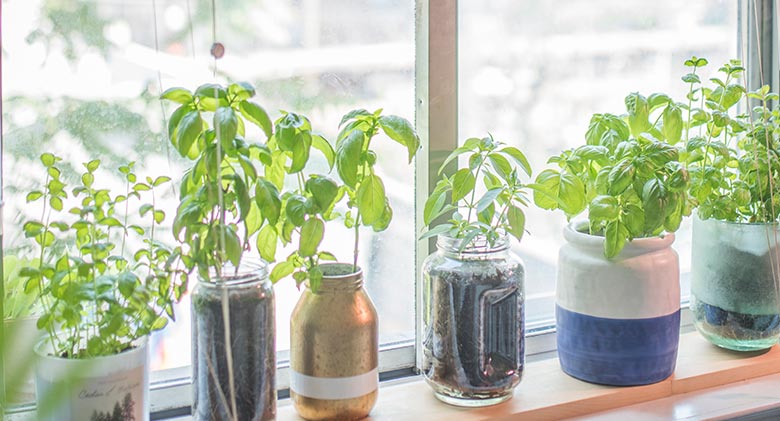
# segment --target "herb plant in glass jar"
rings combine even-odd
[[[442,215],[452,213],[451,219],[428,230],[421,238],[438,236],[437,250],[426,259],[422,268],[423,310],[423,375],[438,399],[450,404],[473,407],[491,405],[510,399],[522,376],[524,364],[524,265],[510,250],[510,236],[520,240],[524,232],[525,218],[522,207],[529,204],[518,167],[530,178],[531,168],[524,154],[518,149],[496,141],[491,137],[469,139],[446,159],[441,169],[461,155],[467,155],[469,166],[441,179],[425,204],[424,220],[427,225]]]
[[[245,121],[254,124],[269,140],[273,134],[273,126],[266,111],[251,99],[256,92],[248,83],[233,83],[225,87],[214,84],[202,85],[193,92],[180,88],[172,88],[163,93],[162,98],[181,104],[170,116],[168,130],[172,144],[182,156],[195,162],[181,180],[180,202],[173,229],[177,239],[186,247],[181,256],[188,269],[197,272],[199,280],[192,292],[193,417],[200,420],[273,420],[276,413],[275,303],[266,262],[245,256],[258,232],[264,227],[278,223],[281,209],[278,187],[265,176],[272,171],[273,160],[267,145],[247,140]],[[210,126],[204,116],[210,116],[213,122]]]

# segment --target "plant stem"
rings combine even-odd
[[[354,233],[354,240],[353,263],[353,272],[357,272],[357,268],[359,248],[359,235],[360,217],[359,212],[355,220]]]

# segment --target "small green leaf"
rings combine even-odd
[[[488,154],[488,159],[491,163],[493,167],[499,175],[499,176],[505,180],[509,179],[509,175],[512,171],[512,167],[507,159],[503,156],[499,154],[495,153]]]
[[[440,213],[444,207],[446,198],[445,192],[439,192],[431,195],[426,201],[423,214],[424,218],[424,224],[429,225],[433,219],[440,215]]]
[[[248,82],[236,82],[238,83],[233,83],[228,86],[228,94],[234,96],[238,100],[245,100],[252,97],[256,94],[255,88]]]
[[[604,253],[607,258],[612,258],[618,255],[627,242],[629,233],[624,224],[618,221],[612,221],[607,224],[605,235]]]
[[[29,193],[28,193],[26,197],[27,204],[34,201],[37,200],[43,196],[43,193],[40,191],[33,191]]]
[[[452,178],[452,196],[451,201],[455,203],[462,199],[475,188],[476,180],[474,176],[468,168],[462,168],[455,173]]]
[[[523,171],[530,177],[532,174],[531,166],[527,158],[517,147],[508,146],[498,151],[513,158],[520,166]]]
[[[228,151],[233,149],[233,141],[235,138],[237,133],[238,121],[234,111],[231,107],[219,107],[214,114],[213,122],[217,137],[224,151]]]
[[[310,193],[321,212],[324,212],[331,208],[331,207],[338,196],[339,187],[335,182],[325,177],[313,177],[306,181],[305,189]]]
[[[385,209],[386,195],[383,183],[379,177],[375,175],[370,175],[361,182],[357,192],[357,205],[364,224],[367,225],[373,225],[382,215]]]
[[[173,87],[168,89],[161,94],[160,99],[165,99],[182,104],[187,104],[192,102],[193,98],[192,94],[186,89],[177,87]]]
[[[683,127],[682,114],[682,110],[677,105],[669,105],[663,112],[662,116],[663,126],[663,134],[669,144],[674,145],[680,141]]]
[[[204,124],[199,111],[195,110],[187,113],[181,120],[178,127],[175,132],[175,144],[181,156],[186,157],[188,156],[190,151],[198,138],[203,131],[203,124]]]
[[[454,227],[448,223],[444,224],[438,225],[428,230],[420,236],[418,240],[424,240],[424,239],[447,233]]]
[[[288,218],[288,220],[296,226],[303,226],[307,212],[306,201],[305,197],[296,194],[288,198],[285,207],[285,212]]]
[[[278,190],[274,184],[264,179],[259,179],[255,189],[255,200],[261,212],[262,217],[268,220],[273,225],[275,225],[279,218],[281,211],[281,202]]]
[[[299,247],[299,254],[303,257],[309,257],[314,255],[323,238],[324,230],[324,222],[318,218],[310,218],[305,222],[301,228],[301,231]]]
[[[329,142],[322,136],[318,135],[312,135],[311,137],[312,145],[315,149],[319,150],[325,157],[328,163],[330,169],[332,169],[335,163],[336,154]]]
[[[40,155],[40,159],[43,165],[48,168],[53,166],[58,159],[59,161],[59,158],[55,157],[56,156],[50,153],[44,153]]]
[[[269,116],[265,109],[256,103],[244,100],[239,103],[239,112],[248,120],[263,130],[267,138],[270,138],[273,134],[273,125]]]
[[[275,283],[284,278],[292,274],[296,267],[295,264],[289,261],[282,261],[275,265],[270,274],[269,277],[272,282]]]
[[[592,222],[599,220],[605,220],[609,221],[617,219],[619,215],[619,207],[617,198],[610,196],[601,195],[594,198],[590,203],[588,212],[589,218]]]
[[[507,220],[509,224],[509,233],[513,236],[520,242],[525,231],[525,215],[522,209],[511,204],[507,212]]]
[[[267,262],[274,262],[278,241],[278,235],[275,228],[270,225],[265,225],[258,233],[256,241],[257,250],[262,258]]]
[[[356,109],[349,112],[343,116],[340,122],[338,127],[341,128],[346,122],[359,116],[370,117],[373,115],[366,110],[364,109]]]
[[[624,159],[614,166],[610,172],[608,178],[608,191],[610,195],[616,196],[623,193],[634,181],[634,175],[636,170],[630,159]]]
[[[490,205],[494,203],[503,190],[503,186],[498,188],[495,188],[487,191],[478,201],[476,207],[476,211],[479,213],[485,210]]]
[[[392,115],[379,117],[379,122],[380,126],[387,136],[401,144],[407,148],[408,156],[408,162],[411,162],[413,158],[420,146],[420,141],[411,123],[404,118]]]

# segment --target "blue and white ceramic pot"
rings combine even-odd
[[[556,306],[558,354],[563,371],[576,378],[593,383],[623,386],[656,383],[669,377],[674,371],[679,340],[680,308],[679,264],[677,253],[671,247],[675,234],[668,233],[661,237],[635,239],[627,244],[618,256],[609,260],[604,256],[604,237],[586,234],[587,220],[570,223],[563,232],[567,243],[560,249]]]

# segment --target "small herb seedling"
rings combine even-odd
[[[472,244],[475,238],[484,237],[489,245],[493,245],[504,233],[509,233],[520,242],[525,230],[525,215],[522,208],[528,205],[527,186],[521,182],[518,166],[527,176],[531,177],[531,168],[526,156],[518,149],[494,140],[492,136],[482,138],[470,138],[448,156],[439,170],[440,176],[448,164],[462,155],[467,155],[468,167],[460,169],[450,177],[443,175],[425,204],[423,217],[425,225],[430,225],[436,218],[454,211],[450,220],[435,226],[422,235],[421,239],[443,234],[455,238],[463,239],[460,244],[461,250]],[[477,195],[480,186],[484,186],[484,193]]]

